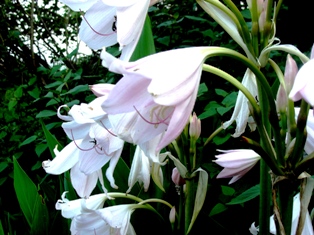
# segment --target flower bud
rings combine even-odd
[[[277,112],[286,112],[287,104],[288,106],[287,94],[285,90],[282,85],[280,85],[278,90],[276,100],[276,104]]]
[[[183,178],[182,177],[179,172],[176,166],[174,169],[173,167],[172,175],[171,177],[173,182],[177,185],[181,186],[185,184],[185,179]]]
[[[196,139],[198,139],[200,135],[201,131],[201,123],[200,119],[198,119],[196,114],[194,112],[192,117],[190,117],[190,121],[189,132],[190,137],[192,137]]]
[[[170,223],[174,224],[173,223],[175,222],[175,218],[176,212],[175,206],[173,206],[170,211],[169,216]]]
[[[287,57],[285,68],[284,78],[286,85],[286,93],[289,94],[292,88],[297,72],[298,72],[298,68],[296,63],[294,59],[288,54]]]

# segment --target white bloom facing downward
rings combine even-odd
[[[251,169],[253,168],[256,163],[260,160],[260,156],[255,152],[253,150],[247,149],[239,149],[235,150],[226,150],[228,151],[218,150],[219,151],[224,153],[222,154],[216,155],[217,160],[213,161],[224,168],[217,176],[217,178],[228,178],[232,177],[232,178],[229,183],[230,184],[235,182],[239,179]]]
[[[222,125],[225,129],[229,127],[235,120],[236,122],[236,129],[234,135],[233,133],[233,137],[239,137],[245,130],[248,123],[249,118],[250,114],[248,103],[248,100],[243,93],[239,91],[234,110],[232,116],[229,121],[226,122]],[[253,74],[251,70],[247,69],[243,78],[242,83],[251,93],[254,97],[258,96],[257,88],[255,75]],[[255,130],[256,126],[255,124],[251,124],[252,125],[248,125],[253,132]]]
[[[96,210],[91,210],[85,207],[83,213],[74,217],[72,220],[71,227],[70,229],[72,234],[80,235],[91,234],[96,234],[109,235],[113,234],[122,235],[131,235],[136,234],[130,221],[131,215],[135,209],[143,206],[134,204],[128,204],[126,205],[118,205],[104,208]]]

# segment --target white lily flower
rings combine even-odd
[[[106,194],[99,194],[93,195],[86,199],[85,198],[81,199],[72,200],[68,200],[65,196],[67,192],[64,192],[61,197],[57,202],[55,206],[57,210],[61,210],[61,213],[64,218],[73,218],[78,215],[82,213],[82,204],[84,200],[84,202],[86,206],[87,207],[94,210],[99,209],[103,207],[104,203],[107,198]]]
[[[76,216],[72,219],[71,227],[70,229],[72,234],[78,234],[76,235],[85,234],[96,234],[109,235],[113,234],[126,235],[126,234],[131,235],[136,234],[130,221],[131,215],[136,208],[141,207],[141,205],[131,204],[125,205],[118,205],[96,210],[85,209],[84,213]]]
[[[235,120],[236,122],[236,129],[234,135],[233,133],[233,137],[239,137],[245,130],[248,123],[249,118],[250,114],[248,102],[248,100],[243,93],[239,91],[234,110],[232,115],[229,121],[225,122],[224,121],[223,128],[225,129],[229,127]],[[242,83],[251,93],[254,97],[258,97],[258,93],[257,88],[255,75],[253,74],[251,70],[247,69],[243,78]],[[256,129],[256,125],[252,122],[250,126],[251,131],[254,131]]]
[[[103,181],[101,169],[106,163],[110,162],[110,165],[106,172],[107,179],[110,181],[111,187],[116,188],[113,176],[113,172],[123,149],[124,141],[114,136],[110,131],[111,127],[107,115],[102,109],[100,105],[107,97],[103,96],[96,99],[89,104],[74,105],[67,115],[61,115],[60,111],[63,106],[58,109],[58,116],[62,119],[68,121],[62,124],[62,126],[67,135],[72,141],[62,151],[54,150],[56,156],[52,161],[48,160],[43,162],[43,167],[47,173],[59,175],[70,169],[71,169],[71,180],[76,191],[81,197],[85,197],[89,196],[96,185],[99,178],[105,192],[107,192],[103,185]]]
[[[122,53],[120,59],[127,61],[130,59],[140,37],[148,9],[150,5],[156,3],[149,0],[121,0],[117,1],[111,0],[95,0],[89,1],[85,0],[81,1],[75,0],[63,0],[64,3],[76,11],[86,11],[81,24],[79,34],[80,39],[86,43],[91,48],[95,50],[111,46],[117,43],[119,43]]]
[[[228,178],[232,177],[232,178],[229,183],[230,184],[235,182],[245,175],[248,171],[254,167],[256,163],[260,160],[261,157],[254,151],[249,149],[238,149],[234,150],[227,150],[229,151],[217,150],[224,153],[222,154],[216,155],[217,160],[213,161],[224,168],[217,176],[217,178]]]

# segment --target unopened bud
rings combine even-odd
[[[175,221],[176,211],[175,206],[173,206],[170,211],[169,216],[170,223],[172,223],[172,225]]]
[[[182,177],[179,172],[176,166],[174,169],[173,167],[172,175],[171,177],[173,182],[177,185],[181,186],[185,184],[185,179],[183,178]]]
[[[287,104],[288,106],[287,94],[285,90],[282,85],[280,85],[278,90],[276,100],[276,104],[277,112],[286,112]]]
[[[284,78],[286,86],[286,93],[289,94],[292,88],[296,75],[298,71],[298,67],[294,59],[288,54],[287,57],[285,68]]]
[[[190,121],[189,132],[190,137],[192,137],[196,139],[198,139],[201,133],[201,123],[200,119],[198,119],[196,114],[194,112],[192,117],[190,117]]]

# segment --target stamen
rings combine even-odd
[[[74,143],[79,150],[84,151],[89,151],[93,149],[94,149],[94,145],[92,148],[88,149],[83,149],[79,146],[78,145],[75,140],[72,129],[71,130],[71,136],[73,140]]]
[[[112,31],[114,32],[107,34],[105,34],[98,32],[93,28],[85,17],[83,13],[81,12],[83,18],[91,29],[92,31],[101,36],[109,36],[115,33],[115,30]],[[112,28],[113,30],[113,25]],[[114,23],[115,25],[115,22]]]
[[[100,121],[100,122],[105,129],[106,131],[107,129],[108,133],[115,137],[119,137],[117,135],[112,132],[104,125],[102,121]]]
[[[152,122],[146,119],[139,111],[135,106],[133,106],[136,111],[142,119],[146,122],[150,124],[154,125],[158,126],[156,125],[162,124],[169,125],[166,122],[166,120],[170,117],[172,113],[169,115],[164,119],[160,119],[158,115],[154,113],[158,121],[159,122]]]

